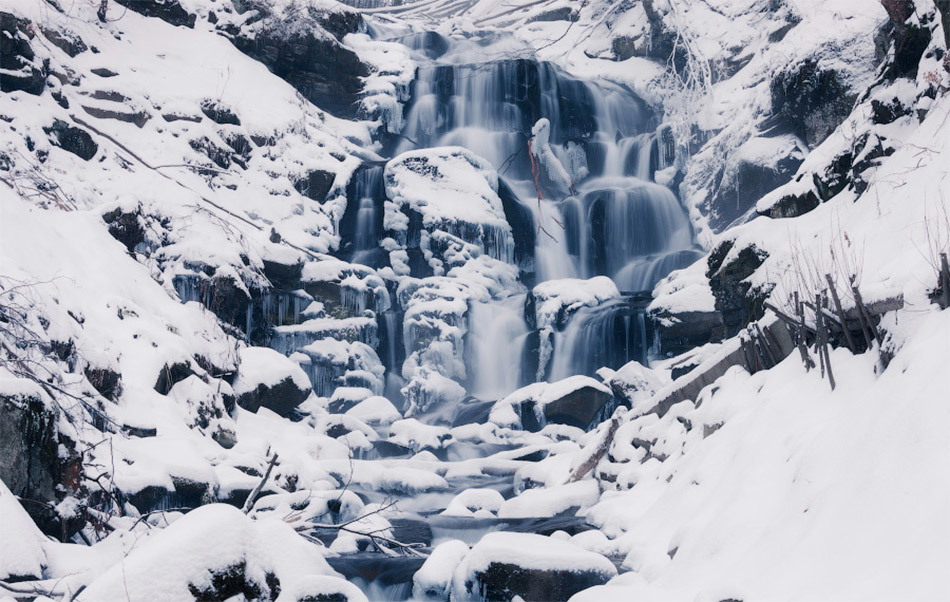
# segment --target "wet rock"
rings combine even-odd
[[[48,407],[39,397],[18,395],[14,396],[0,395],[0,478],[16,496],[56,504],[56,487],[63,479],[63,467],[58,454],[58,432],[56,427],[57,413]],[[35,503],[28,503],[24,508],[43,529],[45,507]]]
[[[316,20],[319,25],[339,40],[351,33],[360,33],[365,31],[366,25],[362,17],[361,13],[350,10],[331,10],[322,12],[316,14]]]
[[[144,127],[145,123],[150,119],[150,115],[143,111],[127,111],[116,109],[106,109],[96,106],[89,106],[81,105],[84,111],[91,116],[100,119],[110,119],[133,124],[140,128]]]
[[[818,207],[821,201],[814,191],[810,190],[799,194],[790,194],[783,196],[773,204],[769,208],[764,214],[774,219],[788,218],[800,216]]]
[[[653,322],[657,339],[659,343],[659,352],[665,356],[675,356],[713,340],[716,333],[721,332],[723,325],[723,316],[717,311],[706,312],[696,311],[687,311],[674,313],[664,310],[650,313],[650,317]]]
[[[156,17],[172,25],[193,28],[196,20],[196,15],[192,14],[185,10],[177,0],[114,0],[120,5],[147,17]]]
[[[615,397],[623,404],[632,407],[646,400],[662,387],[663,383],[652,370],[635,361],[625,365],[615,372],[608,384]]]
[[[45,88],[45,83],[48,67],[44,64],[38,63],[30,43],[34,37],[32,24],[28,21],[17,17],[10,13],[0,11],[0,68],[5,72],[0,79],[0,91],[5,92],[23,91],[35,95],[41,94]]]
[[[261,384],[253,390],[244,393],[237,396],[237,404],[248,411],[256,412],[261,406],[272,410],[282,416],[287,416],[301,403],[309,396],[309,391],[302,389],[296,385],[292,379],[288,377],[271,386]]]
[[[737,220],[741,219],[764,195],[789,181],[802,163],[804,155],[795,136],[781,136],[773,138],[758,137],[748,140],[736,153],[736,159],[729,165],[715,193],[709,201],[710,225],[715,231],[720,232],[724,230]]]
[[[562,21],[575,21],[578,19],[578,15],[571,6],[567,6],[544,11],[526,20],[526,23],[539,22]]]
[[[311,390],[307,377],[301,368],[292,361],[271,349],[256,347],[250,347],[239,350],[240,361],[237,377],[233,385],[237,404],[248,411],[256,412],[263,406],[282,416],[289,416],[304,401],[309,397]]]

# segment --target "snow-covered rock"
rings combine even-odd
[[[512,600],[516,595],[526,600],[549,600],[567,597],[592,586],[605,583],[617,573],[613,564],[604,557],[566,542],[540,535],[496,532],[484,536],[471,550],[457,567],[453,577],[451,595],[453,600]]]

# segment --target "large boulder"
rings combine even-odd
[[[487,535],[480,540],[457,566],[453,578],[451,596],[452,601],[509,601],[519,597],[527,602],[558,600],[565,600],[584,589],[605,583],[617,574],[616,568],[607,558],[564,541],[534,534],[495,532]]]
[[[536,432],[548,424],[563,424],[588,430],[598,424],[612,413],[616,405],[611,389],[591,377],[577,375],[553,383],[537,382],[515,391],[496,403],[491,410],[489,419],[496,424]]]
[[[66,538],[75,533],[83,525],[82,512],[67,516],[54,510],[64,496],[75,491],[79,486],[74,458],[65,457],[73,443],[62,435],[57,427],[59,414],[45,394],[36,386],[21,379],[3,380],[0,374],[0,478],[12,493],[25,501],[25,508],[34,522],[47,534],[59,538]],[[74,509],[82,511],[78,505]]]
[[[245,54],[264,64],[270,71],[290,84],[312,103],[337,117],[356,118],[363,83],[361,78],[369,76],[369,69],[354,52],[342,45],[332,33],[323,28],[324,23],[339,33],[352,26],[343,20],[327,19],[326,10],[311,3],[299,9],[282,9],[266,3],[253,1],[241,4],[245,8],[258,11],[258,19],[251,19],[237,31],[230,31],[232,43]]]
[[[27,20],[18,18],[10,13],[0,11],[0,68],[4,73],[0,80],[0,91],[5,92],[23,91],[35,95],[41,94],[45,88],[45,84],[48,67],[37,60],[30,43],[35,36],[33,25]]]
[[[312,392],[310,382],[305,372],[294,362],[272,349],[259,347],[246,347],[239,352],[240,362],[237,377],[233,385],[238,405],[252,412],[257,412],[259,408],[264,407],[282,416],[289,416]]]
[[[295,533],[291,527],[277,519],[252,520],[236,508],[221,504],[212,504],[190,512],[166,529],[154,530],[139,538],[134,549],[119,562],[102,572],[76,599],[80,602],[111,600],[176,600],[275,599],[284,590],[295,591],[317,576],[340,581],[338,589],[346,588],[346,583],[330,567],[317,548]],[[328,600],[347,600],[340,596]]]

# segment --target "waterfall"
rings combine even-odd
[[[531,58],[508,37],[489,41],[451,39],[429,33],[416,33],[396,39],[411,49],[418,66],[401,133],[381,139],[384,155],[393,156],[411,150],[460,145],[487,159],[499,171],[499,190],[514,238],[494,236],[492,231],[458,231],[460,226],[447,222],[441,229],[465,241],[479,240],[488,256],[518,266],[525,285],[554,279],[608,276],[626,293],[649,291],[672,270],[684,267],[699,257],[688,216],[672,190],[653,181],[659,165],[656,117],[649,106],[627,88],[605,81],[585,81],[552,64]],[[425,359],[446,368],[464,361],[464,370],[451,369],[448,373],[464,373],[467,392],[481,399],[495,399],[534,379],[534,369],[525,369],[532,335],[525,321],[522,296],[503,291],[487,302],[470,303],[467,314],[447,321],[448,326],[466,332],[464,341],[429,348]],[[592,373],[601,366],[616,368],[630,360],[646,361],[652,339],[642,306],[627,297],[577,311],[555,336],[549,378]],[[388,266],[388,254],[380,252],[385,196],[382,166],[374,165],[359,169],[348,190],[349,201],[341,223],[341,248],[348,260],[378,268]],[[386,368],[386,393],[399,403],[403,363],[416,349],[415,340],[433,336],[428,325],[413,321],[406,325],[395,311],[378,312],[379,354]],[[528,148],[533,126],[542,118],[550,123],[549,147],[573,182],[570,190],[532,169]],[[449,239],[424,230],[420,220],[411,215],[403,242],[410,249],[437,249]],[[428,268],[418,250],[407,258],[413,276],[425,276]]]
[[[606,302],[597,306],[583,308],[576,313],[563,331],[555,335],[554,352],[548,381],[554,381],[578,374],[592,374],[602,366],[618,368],[633,360],[646,363],[649,349],[645,316],[645,304],[629,297]]]
[[[470,310],[470,327],[468,347],[469,364],[473,367],[469,393],[481,399],[499,399],[519,387],[522,382],[522,364],[520,360],[529,331],[523,315],[525,295],[514,295],[502,300],[473,304]]]

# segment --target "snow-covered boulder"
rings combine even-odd
[[[527,601],[566,599],[576,593],[592,586],[604,584],[617,574],[617,570],[607,558],[564,541],[533,534],[495,532],[484,536],[470,551],[456,569],[453,578],[451,594],[452,600],[465,601],[508,601],[518,596]]]
[[[3,526],[3,545],[0,545],[0,581],[13,582],[20,580],[42,580],[48,562],[46,552],[43,545],[45,538],[8,487],[0,480],[0,522]]]
[[[517,427],[536,432],[548,424],[560,424],[589,429],[608,417],[615,407],[614,397],[610,388],[593,378],[581,375],[577,375],[552,383],[534,383],[517,390],[495,404],[490,413],[490,420],[498,425]]]
[[[502,495],[497,490],[484,488],[474,488],[462,491],[451,501],[442,514],[452,516],[459,516],[490,517],[498,513],[505,501]]]
[[[345,583],[330,567],[317,548],[293,531],[291,527],[280,520],[255,521],[231,506],[214,504],[193,510],[164,530],[150,532],[139,540],[131,553],[99,576],[78,596],[78,601],[123,600],[140,601],[159,600],[226,599],[241,596],[249,599],[276,598],[279,592],[296,586],[300,581],[313,576],[336,578]]]
[[[421,255],[428,269],[437,274],[444,273],[444,265],[451,245],[440,243],[441,249],[433,248],[431,234],[441,232],[475,247],[488,256],[509,263],[513,262],[514,240],[499,197],[497,173],[488,161],[461,147],[447,147],[406,152],[387,163],[384,176],[388,201],[385,205],[384,225],[392,241],[391,256],[396,273],[409,274],[409,254]]]
[[[301,579],[288,588],[282,591],[275,602],[302,602],[323,601],[346,602],[368,602],[366,595],[355,585],[339,578],[322,576],[308,576]]]
[[[259,347],[248,347],[240,350],[239,354],[240,362],[238,374],[233,386],[238,403],[242,408],[255,412],[262,406],[282,416],[287,416],[311,394],[311,386],[306,374],[296,363],[272,349]]]
[[[413,597],[422,600],[449,600],[453,572],[469,551],[469,546],[460,540],[448,540],[435,547],[420,569],[413,575]]]
[[[645,401],[663,387],[665,383],[656,372],[636,361],[632,361],[622,367],[610,377],[608,384],[616,398],[624,401],[631,407]]]

